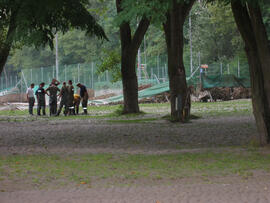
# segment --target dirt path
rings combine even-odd
[[[254,118],[251,116],[231,116],[229,117],[202,118],[187,124],[171,123],[164,120],[158,120],[145,123],[111,123],[105,120],[75,120],[16,122],[0,122],[0,154],[8,154],[17,153],[22,154],[26,153],[28,154],[40,152],[45,153],[119,153],[123,152],[128,153],[165,153],[176,152],[180,150],[193,148],[240,146],[250,144],[258,134],[256,130]]]
[[[62,190],[44,190],[18,191],[7,193],[0,193],[0,202],[7,203],[85,203],[133,203],[175,203],[184,202],[193,203],[197,202],[206,203],[266,203],[270,203],[270,181],[265,179],[265,177],[257,177],[244,182],[236,179],[227,178],[225,183],[213,183],[181,184],[181,182],[171,185],[140,186],[138,187],[117,187],[93,189],[83,189],[77,188]]]
[[[152,154],[169,153],[176,153],[188,151],[200,151],[211,148],[218,150],[223,150],[231,146],[239,146],[246,145],[253,141],[257,135],[254,118],[251,116],[232,116],[228,117],[203,118],[184,125],[178,124],[173,124],[163,120],[157,120],[145,123],[111,123],[105,120],[70,120],[54,121],[50,120],[46,121],[18,122],[0,122],[0,155],[46,153],[50,154],[97,153],[148,153]],[[78,187],[68,187],[63,189],[53,190],[28,189],[22,190],[15,190],[11,192],[0,191],[0,202],[7,203],[44,203],[54,203],[111,202],[119,203],[122,202],[141,202],[166,203],[173,202],[177,203],[182,202],[203,202],[207,203],[228,202],[232,203],[247,202],[251,203],[264,202],[270,202],[270,178],[269,174],[258,174],[246,180],[229,176],[222,180],[213,177],[206,182],[195,179],[189,182],[182,180],[174,182],[165,182],[118,187],[119,186],[109,187],[90,188]]]

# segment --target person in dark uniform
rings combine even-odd
[[[68,82],[68,88],[67,86],[68,92],[68,100],[67,98],[68,102],[68,113],[69,115],[73,115],[75,114],[74,103],[73,105],[74,99],[74,88],[72,84],[72,82],[70,79]]]
[[[44,89],[45,84],[44,82],[40,84],[38,89],[35,93],[35,94],[37,98],[38,103],[37,110],[37,115],[41,116],[40,115],[40,111],[42,108],[43,115],[46,115],[46,109],[45,109],[46,107],[45,94],[47,94],[45,90]]]
[[[68,112],[68,89],[66,85],[66,82],[63,82],[63,85],[60,91],[59,97],[61,97],[61,99],[59,109],[57,113],[57,116],[59,116],[62,110],[63,106],[64,106],[64,115],[66,116]]]
[[[85,115],[86,114],[87,116],[87,110],[88,98],[89,98],[86,86],[85,86],[80,83],[78,83],[77,86],[78,87],[80,88],[80,96],[82,100],[82,107]]]
[[[60,92],[60,89],[56,86],[60,83],[59,82],[55,80],[55,81],[53,80],[51,84],[46,90],[46,92],[49,92],[49,98],[50,112],[50,116],[55,115],[56,115],[57,111],[57,92]]]

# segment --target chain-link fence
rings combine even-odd
[[[37,85],[43,82],[49,85],[53,78],[57,78],[60,82],[72,80],[74,84],[79,82],[84,84],[89,88],[95,90],[97,96],[98,95],[115,91],[121,93],[122,89],[122,83],[119,81],[112,83],[112,74],[107,71],[98,75],[97,66],[94,62],[89,64],[84,64],[60,65],[57,71],[55,67],[56,66],[25,69],[21,69],[20,71],[13,72],[3,71],[0,78],[0,92],[5,92],[15,88],[17,91],[24,92],[31,83],[35,83]],[[161,62],[156,59],[156,64],[153,59],[150,65],[142,64],[140,71],[137,70],[140,85],[145,84],[156,84],[168,81],[168,68],[165,60]],[[231,74],[239,78],[249,78],[248,64],[232,64],[219,62],[219,63],[208,64],[208,68],[203,69],[204,74],[210,76],[224,75]],[[186,73],[189,85],[196,85],[200,84],[200,74],[202,70],[198,66],[193,68],[193,72],[192,74],[189,67],[186,63]]]

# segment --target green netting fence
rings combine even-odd
[[[15,90],[21,92],[25,92],[26,88],[32,83],[39,84],[42,82],[49,84],[53,78],[57,78],[57,74],[60,82],[72,80],[75,85],[78,82],[85,84],[88,88],[92,88],[97,92],[111,89],[116,90],[120,93],[122,89],[122,82],[120,81],[112,83],[112,74],[107,71],[102,74],[97,74],[97,67],[96,63],[91,63],[87,64],[60,65],[57,72],[55,66],[34,68],[25,68],[18,71],[6,70],[1,74],[0,81],[0,95],[7,94]],[[223,86],[231,87],[240,85],[246,87],[250,86],[248,67],[247,64],[234,64],[216,63],[208,65],[208,69],[203,72],[203,77],[200,77],[200,69],[195,67],[192,69],[196,71],[191,74],[188,65],[186,65],[186,72],[189,86],[190,85],[196,86],[202,83],[204,88]],[[144,65],[139,82],[140,85],[147,84],[152,84],[152,86],[160,87],[158,85],[163,83],[167,84],[168,80],[168,72],[166,64],[157,63],[156,66],[152,65],[151,67]]]

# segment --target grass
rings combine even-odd
[[[46,119],[50,119],[54,120],[55,119],[59,120],[74,119],[89,119],[94,118],[98,119],[107,118],[125,118],[141,116],[145,114],[153,114],[158,116],[162,115],[161,117],[170,113],[170,107],[169,103],[156,103],[152,104],[140,104],[140,108],[142,112],[138,114],[134,114],[122,115],[122,105],[90,106],[88,108],[89,116],[71,116],[63,117],[65,116],[55,117],[45,117]],[[232,101],[219,102],[205,103],[197,102],[193,102],[191,112],[194,115],[201,117],[231,116],[233,115],[237,116],[246,115],[252,115],[252,107],[251,100],[234,100]],[[28,110],[11,110],[13,111],[5,110],[0,111],[0,116],[5,117],[5,116],[14,117],[22,117],[28,116]],[[47,115],[49,114],[47,107]],[[35,115],[37,110],[34,110]],[[6,120],[3,117],[2,120]]]
[[[135,155],[123,154],[125,155],[115,154],[90,154],[61,156],[59,155],[16,155],[0,156],[0,182],[6,178],[15,183],[19,181],[31,185],[40,186],[45,186],[51,183],[82,184],[88,184],[94,186],[93,180],[109,180],[113,186],[115,181],[122,180],[122,183],[127,183],[135,179],[158,180],[162,179],[167,180],[173,180],[186,177],[211,177],[232,175],[237,175],[245,179],[253,175],[253,170],[262,170],[266,172],[270,172],[270,155],[260,153],[256,150],[241,152],[230,152],[216,153],[212,152],[194,153],[188,153],[161,155],[145,155],[139,154]]]

